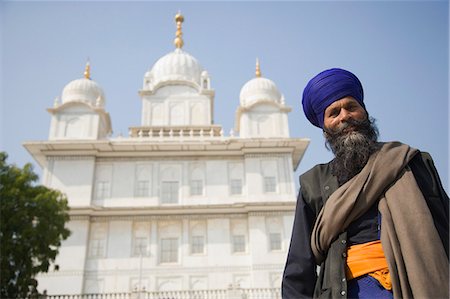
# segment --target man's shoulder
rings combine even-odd
[[[314,179],[318,177],[322,177],[331,174],[331,161],[327,163],[318,164],[314,166],[302,174],[300,176],[300,182],[306,180]]]
[[[418,153],[412,158],[411,162],[415,163],[414,162],[419,160],[424,162],[426,163],[430,163],[434,164],[433,159],[430,153],[425,151],[423,151],[417,148],[415,148],[410,145],[409,144],[398,141],[391,141],[389,142],[379,142],[380,146],[380,147],[384,144],[392,144],[395,146],[407,146],[416,151]]]

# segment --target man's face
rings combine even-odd
[[[326,139],[327,147],[332,150],[335,156],[331,164],[332,174],[337,177],[339,184],[343,184],[353,177],[363,169],[372,153],[376,151],[378,147],[377,139],[378,137],[378,131],[374,123],[374,119],[369,119],[366,110],[352,97],[345,97],[333,103],[325,110],[324,117],[324,135]]]
[[[364,108],[351,96],[348,96],[336,101],[326,108],[324,115],[324,129],[332,131],[337,131],[351,119],[358,121],[362,121],[367,118],[367,114]],[[353,128],[349,126],[348,130],[352,130]]]

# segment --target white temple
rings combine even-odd
[[[59,189],[67,195],[70,208],[70,221],[67,226],[73,233],[62,244],[56,263],[60,268],[38,276],[40,291],[46,290],[49,299],[68,294],[66,298],[83,298],[89,294],[99,294],[97,298],[120,298],[111,296],[121,294],[128,298],[261,298],[279,297],[280,282],[289,244],[296,199],[296,191],[294,173],[309,143],[308,139],[290,138],[287,115],[290,110],[274,82],[262,76],[258,61],[255,76],[242,87],[236,113],[234,133],[226,137],[221,126],[213,123],[214,92],[209,74],[193,56],[184,51],[181,27],[183,16],[176,14],[177,30],[174,51],[160,58],[144,76],[143,87],[139,92],[142,102],[141,127],[130,127],[128,137],[111,137],[112,127],[102,88],[90,78],[90,67],[87,63],[84,78],[74,80],[64,87],[61,98],[48,110],[51,115],[49,140],[23,144],[43,169],[42,183],[51,188]]]

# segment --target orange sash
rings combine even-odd
[[[391,281],[387,263],[381,244],[380,240],[370,242],[351,246],[347,249],[347,260],[346,275],[348,280],[367,274],[377,279],[384,288],[388,290],[392,289]]]

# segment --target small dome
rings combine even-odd
[[[240,94],[240,100],[241,106],[247,106],[252,104],[257,101],[272,101],[281,104],[282,102],[282,96],[274,82],[266,78],[261,77],[257,77],[247,82],[242,88]]]
[[[161,82],[174,80],[177,81],[183,81],[194,82],[199,85],[201,76],[203,69],[197,60],[192,56],[186,52],[178,48],[176,50],[160,58],[154,65],[149,74],[144,75],[149,78],[154,86]]]
[[[104,94],[101,88],[96,82],[86,78],[83,78],[72,81],[64,87],[62,94],[62,104],[70,102],[79,101],[85,102],[93,106],[103,106],[104,102]]]

